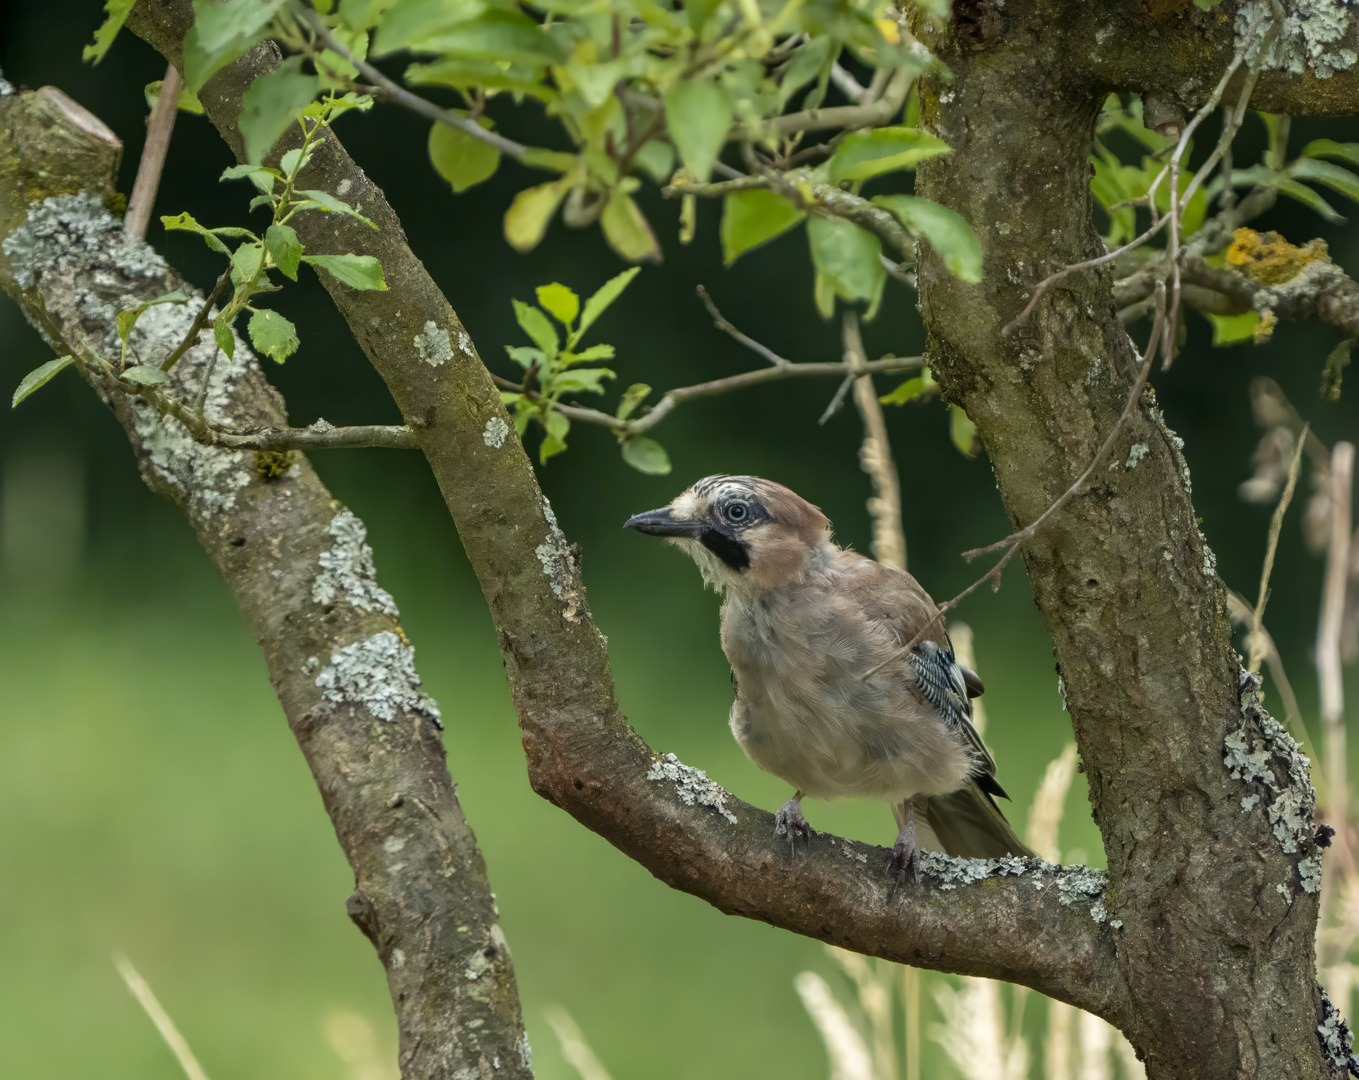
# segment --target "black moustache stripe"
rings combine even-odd
[[[731,536],[712,528],[704,529],[700,539],[701,543],[732,569],[740,572],[748,569],[750,562],[749,554],[745,545]]]

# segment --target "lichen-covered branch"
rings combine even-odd
[[[399,1025],[402,1071],[407,1078],[531,1077],[512,963],[491,897],[485,866],[447,773],[436,704],[423,693],[393,599],[377,583],[362,521],[337,505],[304,458],[281,462],[196,441],[179,422],[101,381],[103,395],[127,433],[147,483],[179,504],[220,571],[261,647],[286,716],[306,758],[357,882],[346,910],[375,946],[386,971]],[[46,91],[0,97],[0,284],[57,351],[85,359],[118,354],[117,312],[186,284],[147,246],[127,236],[103,205],[112,198],[120,143],[97,120],[65,97]],[[188,349],[162,389],[188,400],[210,374],[204,410],[214,428],[228,432],[286,428],[283,406],[244,341],[235,341],[235,360],[211,362],[218,346],[210,340]],[[193,304],[150,307],[132,330],[138,356],[155,365],[184,339],[202,296]]]
[[[940,874],[924,887],[893,895],[883,851],[821,835],[793,863],[772,839],[773,815],[742,804],[689,767],[653,753],[627,723],[616,700],[605,645],[588,612],[579,566],[518,440],[491,437],[509,424],[498,391],[451,307],[406,244],[398,218],[332,134],[304,172],[307,184],[342,193],[379,226],[376,231],[321,215],[298,214],[296,228],[308,251],[372,254],[381,260],[390,292],[358,292],[328,280],[325,285],[410,425],[433,471],[493,615],[518,716],[533,787],[669,883],[732,913],[755,918],[866,953],[937,969],[1011,979],[1113,1018],[1120,1017],[1123,985],[1109,978],[1116,928],[1101,921],[1100,878],[1082,867],[1062,872],[1037,867],[940,863]],[[255,76],[274,67],[277,55],[265,45],[212,78],[199,94],[209,117],[238,154],[242,144],[235,124],[242,94]],[[177,63],[192,12],[186,0],[142,0],[127,24]]]

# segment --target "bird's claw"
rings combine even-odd
[[[913,884],[920,882],[923,852],[919,845],[913,824],[909,824],[898,836],[888,860],[888,870],[896,886],[904,886],[909,882]]]
[[[803,816],[800,805],[797,800],[790,799],[779,808],[775,815],[775,826],[774,835],[779,836],[788,836],[791,850],[795,854],[798,839],[809,842],[813,832]]]

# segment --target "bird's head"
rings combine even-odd
[[[641,532],[667,538],[687,551],[695,560],[706,582],[720,591],[730,586],[776,589],[800,579],[822,555],[830,539],[830,523],[821,511],[782,485],[758,477],[715,475],[698,481],[663,508],[635,515],[624,524]]]

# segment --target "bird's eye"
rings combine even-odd
[[[739,502],[733,502],[726,507],[724,511],[725,517],[733,523],[745,521],[748,517],[750,512],[746,504]]]

